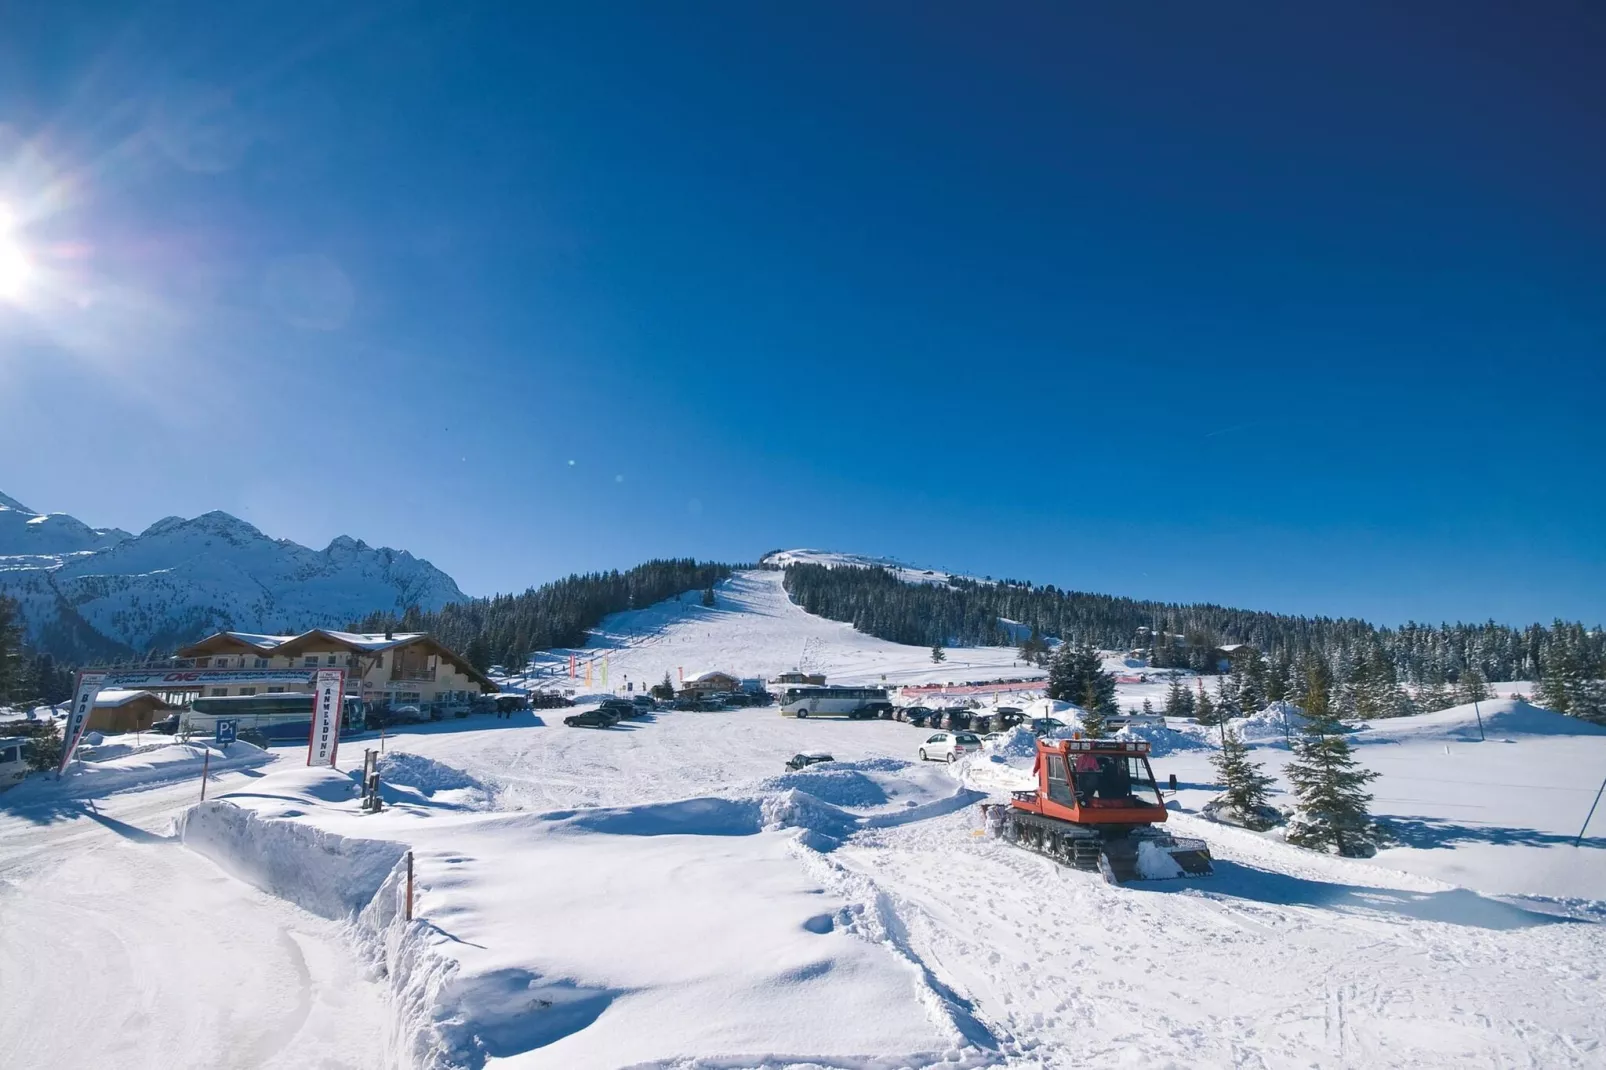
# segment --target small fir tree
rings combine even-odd
[[[1459,683],[1459,693],[1460,701],[1465,703],[1486,701],[1489,697],[1489,692],[1482,673],[1474,666],[1469,666],[1461,675]]]
[[[37,771],[45,771],[57,769],[61,761],[63,750],[63,740],[57,727],[53,721],[36,729],[32,739],[24,746],[23,757],[30,768]]]
[[[930,655],[932,663],[940,663],[946,660],[946,654],[941,643],[934,643],[931,649]]]
[[[1082,712],[1081,719],[1081,730],[1086,738],[1095,739],[1105,738],[1109,732],[1108,720],[1104,711],[1101,707],[1097,684],[1091,679],[1086,682],[1081,699]]]
[[[1195,719],[1197,723],[1207,726],[1215,726],[1218,722],[1218,716],[1215,704],[1202,686],[1201,681],[1195,705],[1196,710]]]
[[[701,598],[701,605],[708,607],[712,607],[716,605],[716,598],[713,587],[711,586],[703,590]]]
[[[1273,823],[1265,814],[1267,794],[1274,782],[1273,778],[1262,773],[1262,763],[1251,761],[1249,748],[1236,731],[1223,733],[1222,747],[1211,759],[1224,786],[1220,802],[1240,824],[1253,829],[1265,829]]]
[[[1286,775],[1298,798],[1296,820],[1287,835],[1288,842],[1309,848],[1363,857],[1376,852],[1368,835],[1371,822],[1368,805],[1373,797],[1364,788],[1377,774],[1358,765],[1330,702],[1328,681],[1316,672],[1306,688],[1305,712],[1306,723],[1300,738],[1291,743],[1295,758],[1286,766]]]

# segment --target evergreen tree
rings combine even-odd
[[[1146,718],[1153,718],[1154,712],[1153,706],[1150,699],[1146,697],[1143,701],[1141,709],[1141,714]]]
[[[933,643],[930,653],[930,658],[933,663],[940,663],[946,660],[946,654],[941,643]]]
[[[1050,699],[1082,704],[1090,712],[1095,709],[1106,716],[1116,711],[1114,675],[1103,671],[1098,654],[1090,645],[1063,643],[1050,662],[1047,692]]]
[[[1481,702],[1489,699],[1489,693],[1481,672],[1474,666],[1463,671],[1459,683],[1459,698],[1462,703]]]
[[[675,689],[673,681],[668,671],[666,670],[662,681],[651,688],[651,696],[661,701],[672,701],[675,696]]]
[[[463,656],[468,662],[482,673],[487,671],[493,663],[489,645],[484,636],[476,634],[469,642]]]
[[[22,631],[20,614],[16,601],[0,594],[0,704],[23,696],[19,694],[25,683],[27,665],[22,647]]]
[[[32,739],[24,746],[23,757],[29,767],[36,771],[55,770],[60,764],[63,752],[63,739],[54,721],[49,721],[34,727]]]
[[[1210,698],[1203,687],[1201,682],[1196,701],[1196,708],[1195,719],[1197,723],[1207,726],[1213,726],[1219,723],[1219,719],[1215,704]]]
[[[1294,757],[1284,770],[1298,798],[1296,819],[1286,836],[1289,843],[1320,850],[1334,850],[1347,856],[1367,856],[1374,852],[1368,833],[1371,821],[1368,809],[1372,796],[1364,788],[1377,774],[1358,765],[1331,704],[1327,680],[1315,671],[1308,682],[1304,708],[1306,723],[1300,738],[1292,743]]]
[[[701,601],[701,605],[705,607],[714,607],[716,604],[716,597],[713,587],[709,586],[702,591]]]
[[[1250,750],[1236,731],[1223,732],[1222,748],[1211,759],[1224,786],[1221,801],[1241,824],[1251,828],[1262,829],[1270,826],[1261,811],[1266,805],[1267,793],[1275,781],[1262,773],[1262,763],[1252,761],[1249,756]]]
[[[1442,673],[1437,673],[1421,686],[1416,697],[1416,704],[1423,712],[1435,712],[1449,708],[1456,704],[1456,698],[1450,693]]]
[[[1192,712],[1191,695],[1183,685],[1179,677],[1173,676],[1168,687],[1164,710],[1166,717],[1190,717]]]
[[[1083,711],[1081,718],[1081,730],[1085,738],[1096,739],[1106,738],[1110,732],[1106,713],[1101,705],[1098,685],[1094,679],[1089,678],[1084,681],[1083,691],[1079,702]]]

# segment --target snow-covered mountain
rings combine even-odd
[[[271,539],[249,523],[217,510],[192,519],[168,516],[136,536],[117,529],[95,529],[66,514],[39,514],[0,494],[0,592],[19,601],[30,641],[64,656],[96,654],[123,647],[137,651],[175,645],[218,630],[297,631],[316,626],[339,625],[374,610],[431,609],[466,598],[450,576],[408,553],[340,536],[319,552],[286,539]]]

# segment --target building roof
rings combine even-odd
[[[172,708],[169,704],[150,691],[134,689],[104,689],[96,694],[95,708],[115,708],[124,706],[142,698],[150,699],[163,708]]]
[[[358,633],[320,629],[312,629],[298,635],[266,635],[238,632],[220,632],[178,651],[176,656],[186,658],[222,653],[249,652],[294,658],[307,650],[321,651],[343,649],[353,653],[376,653],[395,648],[417,644],[450,662],[461,672],[490,692],[499,690],[498,685],[460,656],[425,633]]]
[[[738,679],[734,674],[718,670],[709,670],[694,674],[689,674],[684,677],[684,683],[692,683],[706,681],[718,677],[734,680]]]

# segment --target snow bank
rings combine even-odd
[[[1441,711],[1379,721],[1357,734],[1359,742],[1474,741],[1480,739],[1478,721],[1481,714],[1484,734],[1489,738],[1548,736],[1606,736],[1606,727],[1534,706],[1523,700],[1507,698],[1457,706]]]
[[[59,781],[50,773],[36,773],[9,791],[6,797],[8,804],[50,800],[98,798],[116,792],[147,786],[164,781],[200,776],[204,765],[213,774],[262,765],[275,759],[274,755],[249,743],[238,742],[231,745],[227,754],[209,745],[193,743],[166,743],[156,748],[104,761],[84,762],[75,758]]]
[[[487,784],[461,769],[427,757],[406,752],[393,751],[381,756],[378,765],[382,800],[388,805],[408,803],[469,809],[489,809],[495,793]],[[354,771],[354,776],[360,777],[360,771]]]
[[[1150,757],[1159,757],[1182,751],[1211,749],[1210,743],[1194,734],[1176,730],[1162,724],[1131,724],[1114,733],[1113,738],[1125,741],[1143,740],[1150,743]]]
[[[1228,719],[1227,728],[1236,732],[1246,742],[1280,740],[1300,735],[1307,722],[1300,708],[1289,702],[1274,702],[1262,710],[1244,717]]]
[[[196,804],[177,819],[176,832],[183,843],[241,879],[323,917],[334,919],[350,918],[368,906],[407,851],[401,844],[379,840],[346,838],[303,823],[263,816],[226,798]]]

